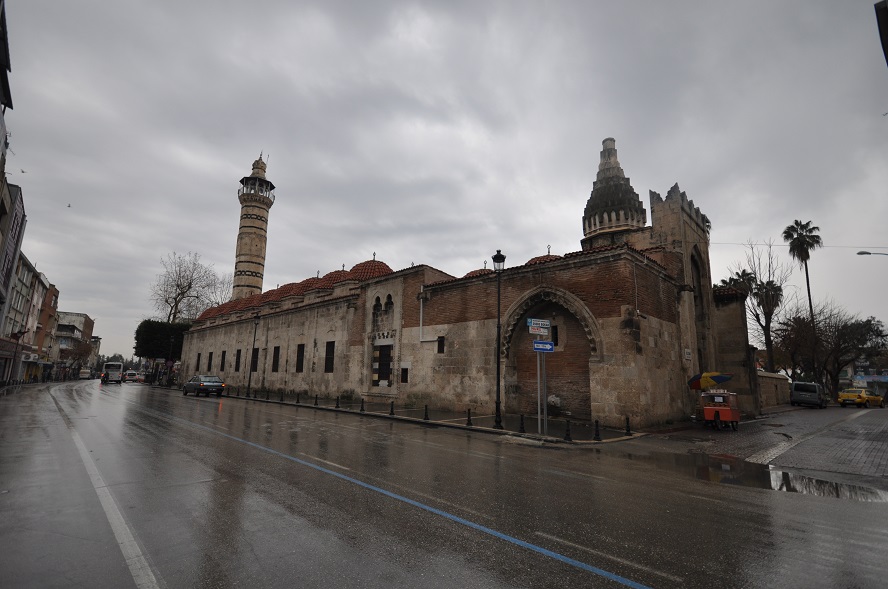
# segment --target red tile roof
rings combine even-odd
[[[355,265],[350,271],[338,270],[327,273],[322,278],[312,277],[296,283],[288,283],[281,287],[248,297],[224,303],[206,310],[198,317],[198,321],[205,320],[261,306],[271,302],[279,301],[289,297],[300,296],[311,290],[329,288],[343,281],[354,280],[361,282],[393,273],[390,267],[383,262],[376,260],[370,260]]]

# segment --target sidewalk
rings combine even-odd
[[[233,393],[222,398],[312,408],[318,410],[360,414],[372,417],[417,423],[431,427],[443,427],[476,431],[498,435],[511,435],[551,443],[586,443],[593,444],[631,439],[645,434],[630,430],[628,436],[625,429],[615,429],[599,427],[597,433],[594,424],[550,418],[547,422],[541,422],[542,435],[538,430],[538,421],[536,417],[507,414],[502,415],[502,429],[495,429],[495,416],[491,414],[476,415],[472,412],[470,423],[468,413],[430,409],[423,407],[406,408],[394,406],[390,403],[370,403],[358,401],[344,401],[307,395],[287,395],[282,398],[279,394],[270,393],[267,399],[263,393],[249,397],[239,395],[240,391],[235,388]],[[176,389],[152,384],[152,388],[171,390]]]

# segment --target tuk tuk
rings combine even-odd
[[[700,406],[705,425],[710,426],[717,430],[729,427],[736,432],[740,419],[740,413],[736,393],[725,391],[727,390],[708,390],[701,393],[700,398]]]

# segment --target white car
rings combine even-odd
[[[137,371],[130,370],[125,372],[123,382],[137,382],[138,378]]]

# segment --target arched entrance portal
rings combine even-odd
[[[532,350],[532,341],[538,337],[529,333],[526,320],[532,318],[549,320],[551,324],[549,336],[539,338],[555,342],[555,352],[546,354],[547,395],[550,417],[560,416],[580,420],[591,420],[591,406],[590,375],[593,366],[601,361],[599,330],[594,318],[582,302],[567,291],[541,287],[514,304],[506,313],[503,337],[503,353],[505,357],[505,412],[531,416],[537,414],[537,353]]]

